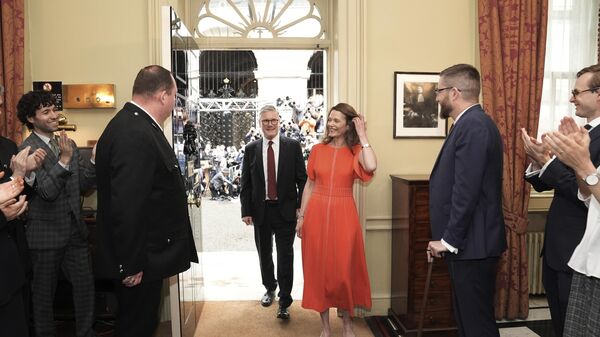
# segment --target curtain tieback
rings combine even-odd
[[[505,219],[505,225],[510,231],[514,232],[519,235],[524,235],[527,231],[528,219],[505,208],[503,208],[503,211]]]

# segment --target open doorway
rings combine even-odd
[[[201,229],[200,258],[202,265],[203,288],[201,300],[212,301],[229,300],[258,300],[265,291],[261,283],[258,257],[254,243],[253,230],[241,221],[239,195],[242,158],[245,144],[261,137],[257,111],[266,104],[272,104],[279,109],[281,120],[280,134],[297,140],[301,143],[306,157],[324,129],[324,62],[325,53],[321,50],[210,50],[197,52],[198,57],[189,57],[189,51],[174,51],[175,69],[186,69],[186,74],[176,74],[178,78],[185,78],[188,86],[184,92],[192,93],[182,98],[181,108],[174,117],[174,134],[195,132],[194,138],[183,135],[184,139],[195,138],[196,153],[193,157],[193,170],[197,171],[196,193],[201,200]],[[295,251],[293,299],[301,299],[303,283],[301,265],[300,241],[296,240],[294,245]],[[179,147],[185,161],[190,162],[190,146],[183,142]]]

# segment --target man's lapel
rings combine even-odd
[[[440,150],[436,159],[434,166],[433,166],[431,175],[433,175],[434,172],[439,162],[443,152],[446,146],[451,140],[455,133],[455,125],[451,133],[450,131],[444,142],[441,149]]]
[[[278,162],[277,175],[277,182],[279,182],[279,177],[282,172],[283,172],[284,168],[283,168],[287,159],[287,158],[284,157],[287,152],[288,154],[288,151],[286,151],[287,142],[280,135],[279,148],[279,153],[278,158],[279,158]]]
[[[595,127],[589,132],[590,140],[590,144],[599,139],[600,139],[600,125],[599,125]]]
[[[263,155],[262,150],[264,138],[260,138],[262,139],[256,143],[256,149],[255,147],[256,154],[256,158],[258,170],[261,180],[262,178],[261,182],[265,180],[264,172],[263,159]],[[262,183],[263,187],[266,184]]]

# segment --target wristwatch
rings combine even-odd
[[[600,180],[598,173],[594,173],[585,177],[584,182],[589,186],[593,186],[597,185]]]

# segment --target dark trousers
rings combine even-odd
[[[499,332],[496,325],[494,307],[496,280],[496,274],[498,257],[478,260],[460,260],[448,259],[448,266],[453,289],[453,305],[454,313],[460,337],[499,337]]]
[[[262,283],[268,291],[275,291],[279,283],[280,290],[278,294],[279,298],[279,305],[283,307],[289,307],[292,302],[291,292],[293,284],[293,266],[294,256],[293,245],[295,237],[295,224],[288,222],[283,219],[276,203],[266,203],[265,210],[264,220],[262,224],[254,226],[255,241],[258,252],[260,264]],[[277,279],[275,279],[274,265],[272,256],[273,248],[273,234],[275,237],[277,256]]]
[[[152,337],[157,327],[159,320],[159,307],[161,298],[162,280],[144,280],[142,276],[142,281],[139,285],[132,287],[125,287],[120,280],[115,282],[115,287],[118,303],[118,307],[115,334],[116,337],[129,337],[133,336],[140,337]]]
[[[548,265],[545,258],[543,260],[542,279],[547,298],[555,334],[556,337],[561,337],[563,333],[569,297],[571,288],[571,285],[573,274],[572,270],[568,272],[555,270]]]
[[[23,301],[23,296],[20,290],[12,294],[11,298],[7,302],[0,305],[0,336],[7,337],[24,337],[29,336],[27,323],[25,316],[25,311]],[[2,271],[6,273],[11,271]]]
[[[66,247],[59,249],[35,249],[31,250],[33,265],[32,293],[34,328],[37,337],[44,337],[55,336],[54,315],[53,307],[56,288],[60,268],[72,286],[76,323],[76,336],[81,337],[94,336],[93,328],[94,320],[94,281],[91,266],[88,243],[81,236],[75,228]]]

